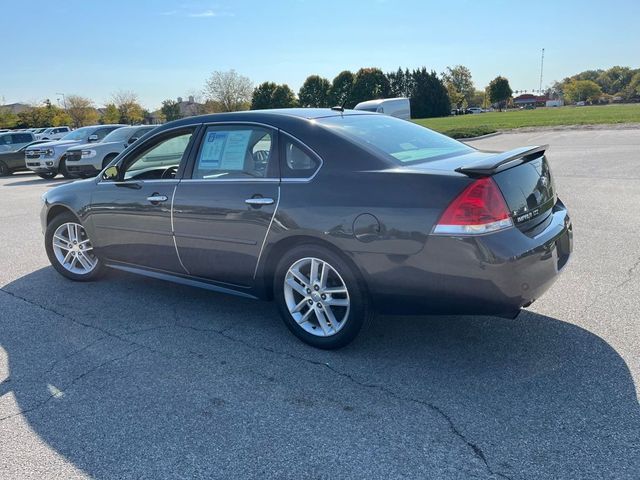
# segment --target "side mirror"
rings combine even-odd
[[[102,179],[108,181],[117,181],[119,172],[118,166],[117,168],[116,164],[105,169],[102,175]]]
[[[88,137],[88,143],[97,142],[99,139],[98,135],[94,134]]]
[[[128,146],[132,145],[134,143],[138,140],[138,137],[134,137],[130,139],[128,143]]]

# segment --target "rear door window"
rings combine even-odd
[[[193,179],[243,179],[278,178],[277,164],[274,159],[275,143],[275,135],[273,131],[264,127],[245,125],[224,126],[209,126],[204,134],[196,158],[192,176]]]

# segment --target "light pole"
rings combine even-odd
[[[63,104],[65,111],[67,110],[65,94],[63,93],[56,93],[56,95],[58,95],[62,96],[63,102]]]

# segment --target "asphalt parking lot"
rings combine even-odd
[[[575,255],[554,287],[516,320],[482,317],[379,317],[351,346],[336,352],[317,351],[297,341],[284,327],[273,304],[231,297],[116,272],[95,283],[79,284],[65,280],[48,265],[38,219],[41,193],[61,181],[45,181],[24,173],[0,179],[0,478],[269,478],[298,479],[385,478],[636,479],[640,470],[640,410],[637,387],[640,377],[640,129],[507,133],[470,143],[483,149],[505,149],[528,144],[550,143],[549,156],[559,193],[572,214],[575,236]]]

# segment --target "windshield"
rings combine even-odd
[[[105,143],[110,142],[122,142],[127,140],[136,129],[132,127],[123,127],[115,130],[108,134],[108,135],[101,141]]]
[[[343,136],[364,146],[372,148],[401,163],[424,162],[466,153],[473,149],[457,141],[411,122],[381,115],[348,115],[323,118],[317,121],[325,125]]]
[[[80,128],[74,131],[67,134],[60,139],[62,140],[82,140],[88,138],[88,137],[94,129],[93,127],[83,127],[85,128]]]

